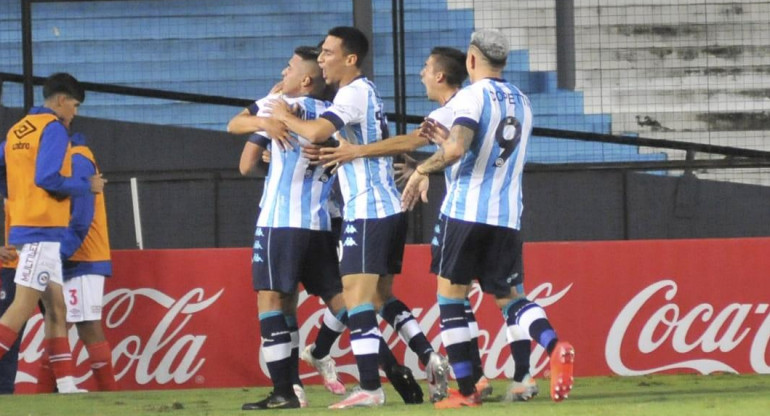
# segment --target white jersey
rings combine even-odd
[[[476,131],[469,149],[450,172],[450,186],[441,208],[441,213],[454,219],[516,229],[520,229],[523,206],[521,185],[527,145],[533,126],[533,118],[529,99],[516,87],[501,79],[483,79],[462,89],[448,105],[454,112],[454,125],[462,125]]]
[[[342,165],[338,173],[342,193],[345,205],[343,211],[345,220],[381,218],[400,213],[400,194],[397,189],[393,178],[392,157],[379,157],[375,158],[359,158]],[[382,102],[374,85],[364,77],[359,77],[349,84],[339,89],[334,99],[333,104],[322,116],[333,123],[335,127],[348,142],[361,145],[376,142],[388,138],[387,120],[384,113]]]
[[[451,129],[454,119],[454,112],[452,108],[448,106],[451,99],[445,105],[434,110],[426,117],[435,121],[448,130]],[[446,189],[449,190],[450,182],[450,178],[455,175],[455,171],[460,164],[456,163],[450,166],[447,166],[444,170],[446,185]]]
[[[260,205],[260,211],[257,221],[257,227],[287,227],[327,231],[331,229],[328,207],[328,199],[335,179],[326,174],[322,166],[311,166],[308,159],[303,156],[299,147],[292,150],[272,152],[269,168]],[[325,110],[331,103],[308,97],[290,98],[282,97],[291,106],[297,105],[302,119],[314,119]],[[277,95],[270,95],[256,102],[256,115],[268,117],[269,113],[264,104],[269,100],[281,97]],[[254,141],[266,148],[270,141],[264,132],[257,132],[263,138]],[[310,143],[307,139],[291,134],[302,146]]]

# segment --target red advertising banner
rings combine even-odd
[[[636,375],[670,372],[693,372],[770,373],[770,282],[764,275],[770,268],[770,238],[746,239],[539,243],[525,244],[525,285],[529,297],[544,306],[560,338],[571,342],[577,350],[576,375]],[[114,275],[105,287],[104,325],[113,349],[113,361],[120,388],[126,389],[155,389],[270,385],[265,364],[259,357],[259,333],[255,292],[251,288],[250,249],[210,249],[198,250],[114,251]],[[429,273],[430,246],[408,246],[405,254],[403,274],[397,277],[394,293],[408,305],[433,345],[439,349],[440,340],[434,276]],[[487,377],[512,377],[513,365],[502,317],[493,300],[476,289],[470,295],[481,331],[480,342]],[[23,340],[17,386],[19,392],[33,392],[43,337],[41,317],[36,315],[28,324]],[[320,301],[301,293],[299,307],[300,337],[302,344],[314,338],[324,309]],[[344,381],[351,382],[357,375],[347,333],[341,337],[332,352]],[[383,337],[418,377],[425,377],[416,357],[391,328],[382,324]],[[70,336],[77,365],[77,383],[86,388],[92,387],[86,353],[72,329]],[[543,348],[535,347],[531,358],[535,376],[547,376],[548,360]],[[302,378],[309,383],[321,382],[314,369],[301,364]]]

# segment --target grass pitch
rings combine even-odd
[[[437,412],[429,403],[405,406],[396,393],[386,384],[387,403],[383,408],[333,411],[325,408],[339,399],[318,386],[306,386],[310,407],[306,409],[268,411],[270,414],[285,413],[300,415],[329,415],[339,412],[350,415],[365,411],[367,416],[388,415],[432,416],[446,413],[494,416],[509,416],[517,412],[540,416],[551,415],[577,416],[626,415],[683,416],[726,415],[740,415],[757,416],[770,412],[770,375],[659,375],[639,377],[594,377],[577,379],[569,399],[561,403],[553,403],[548,396],[548,380],[538,380],[542,394],[528,403],[505,403],[501,398],[508,384],[505,380],[494,380],[495,394],[480,408],[469,408]],[[270,388],[239,388],[156,391],[138,391],[73,395],[30,395],[0,396],[0,416],[122,416],[126,415],[181,416],[221,416],[255,414],[260,412],[240,410],[241,403],[263,399]]]

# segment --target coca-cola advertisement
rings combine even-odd
[[[770,269],[770,239],[725,239],[603,242],[536,243],[524,245],[525,285],[528,296],[544,307],[560,338],[571,342],[577,350],[576,375],[635,375],[674,372],[770,373],[770,317],[769,302],[770,284],[763,274]],[[259,354],[260,336],[255,292],[251,288],[250,249],[207,249],[203,250],[134,250],[113,252],[114,273],[105,286],[103,321],[110,344],[119,387],[123,389],[158,389],[270,385],[266,367]],[[406,248],[403,273],[396,278],[394,293],[412,308],[412,312],[435,348],[440,348],[439,312],[435,294],[435,276],[429,273],[430,246],[416,245]],[[503,318],[493,299],[475,287],[470,296],[481,329],[479,342],[487,378],[512,377],[514,367],[506,338]],[[38,315],[29,320],[23,339],[17,383],[18,392],[34,392],[43,338],[42,318]],[[299,298],[300,342],[313,342],[324,308],[320,300],[302,291]],[[347,334],[342,335],[331,351],[344,382],[354,382],[357,373]],[[395,353],[419,378],[425,375],[416,357],[392,329],[382,322],[382,334]],[[72,328],[70,338],[77,367],[77,383],[86,388],[93,387],[86,352]],[[530,358],[535,377],[548,376],[548,356],[538,345]],[[305,383],[320,383],[320,377],[304,362],[300,368]]]

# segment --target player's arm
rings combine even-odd
[[[263,152],[266,148],[270,140],[263,136],[255,134],[251,136],[244,146],[241,156],[239,166],[240,173],[244,176],[256,176],[257,171],[257,167],[261,160]]]
[[[397,136],[380,141],[363,145],[357,145],[349,143],[343,139],[339,141],[339,146],[335,147],[320,148],[320,159],[326,168],[334,165],[348,162],[357,158],[368,157],[378,157],[396,155],[412,151],[430,143],[427,138],[420,136],[420,130],[416,129],[409,134]]]
[[[263,130],[269,136],[281,140],[289,140],[289,134],[285,125],[277,120],[269,117],[263,117],[255,115],[258,109],[254,105],[245,109],[230,120],[227,126],[227,132],[234,134],[248,134]]]
[[[305,138],[313,143],[322,143],[329,139],[339,128],[327,119],[321,117],[311,120],[304,120],[298,117],[294,114],[289,106],[284,100],[277,99],[269,102],[268,105],[274,118],[285,124],[289,130]]]
[[[54,195],[63,196],[69,196],[82,195],[90,192],[101,193],[105,182],[99,174],[88,177],[71,176],[67,177],[60,174],[69,141],[69,136],[63,124],[55,122],[47,125],[43,131],[38,152],[34,182],[39,187]]]
[[[472,128],[461,124],[455,124],[452,128],[448,139],[433,155],[417,166],[415,173],[425,175],[442,170],[447,166],[452,165],[461,158],[470,147],[474,136],[475,132]]]
[[[402,194],[402,209],[412,209],[420,198],[424,202],[428,202],[427,193],[429,186],[429,173],[439,171],[459,160],[465,153],[469,149],[475,134],[475,130],[472,125],[467,125],[463,123],[456,123],[452,128],[448,139],[435,153],[416,168],[414,173],[409,179]]]
[[[82,244],[90,228],[91,222],[93,221],[95,205],[95,194],[87,192],[84,194],[71,197],[71,214],[69,223],[62,241],[60,250],[63,259],[68,259],[75,253]],[[72,158],[72,171],[73,177],[82,177],[86,178],[96,175],[96,170],[94,164],[84,156],[75,153]]]

